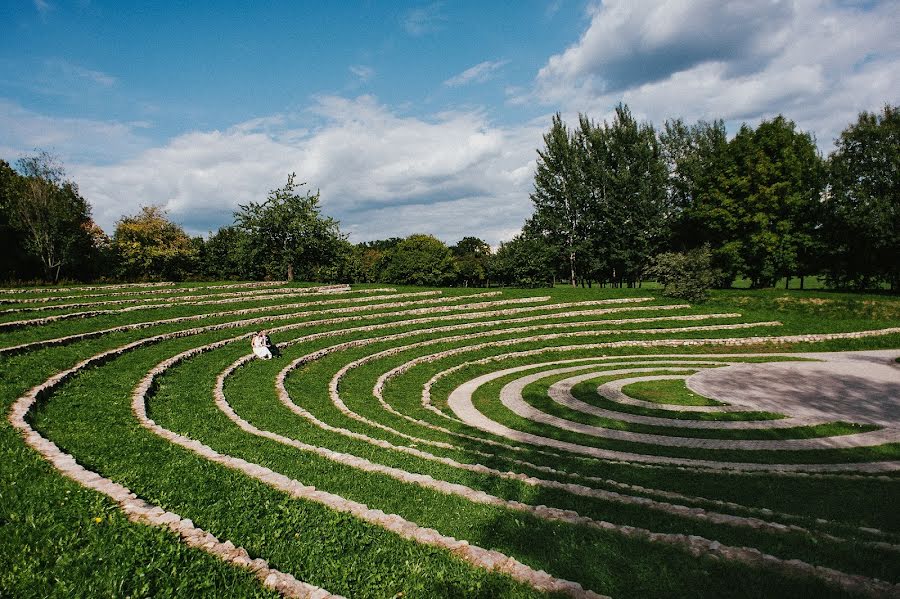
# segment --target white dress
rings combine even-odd
[[[254,354],[261,359],[270,359],[273,357],[270,349],[266,346],[261,338],[255,337],[252,342],[252,346]]]

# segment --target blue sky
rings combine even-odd
[[[900,101],[900,2],[719,2],[712,0],[678,0],[655,2],[543,0],[531,2],[246,2],[144,3],[44,0],[19,0],[0,5],[0,156],[10,162],[38,147],[57,153],[92,205],[97,222],[110,232],[116,219],[147,204],[161,204],[192,233],[203,233],[229,223],[237,203],[263,199],[267,190],[281,185],[290,170],[322,192],[322,205],[356,241],[426,231],[450,242],[472,233],[494,244],[515,234],[528,213],[535,154],[552,113],[559,111],[572,123],[580,111],[598,120],[608,117],[615,103],[625,101],[639,117],[660,124],[667,118],[725,118],[731,128],[783,113],[814,134],[826,153],[834,137],[860,112]]]

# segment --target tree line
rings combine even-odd
[[[518,241],[550,253],[553,273],[573,285],[595,282],[634,286],[651,270],[658,254],[709,247],[716,285],[727,286],[737,277],[747,277],[754,287],[772,286],[781,278],[822,275],[832,287],[868,288],[885,284],[896,290],[900,281],[900,118],[897,107],[886,106],[880,114],[864,113],[842,132],[828,158],[821,157],[813,137],[782,116],[763,121],[755,128],[744,124],[729,141],[723,121],[701,121],[690,125],[679,119],[667,121],[659,132],[649,123],[638,123],[626,106],[620,104],[611,123],[597,123],[580,115],[578,126],[570,129],[556,114],[539,153],[532,199],[535,209]]]
[[[449,247],[435,237],[422,234],[353,244],[341,232],[337,221],[321,213],[320,198],[292,176],[262,201],[239,206],[232,223],[203,238],[190,236],[159,207],[150,205],[118,221],[110,237],[91,220],[91,208],[55,157],[44,152],[18,160],[15,168],[0,160],[0,279],[9,281],[60,280],[296,279],[331,282],[377,282],[437,286],[546,285],[550,284],[636,286],[648,277],[675,282],[678,272],[705,270],[696,276],[714,286],[729,286],[736,277],[748,278],[754,287],[771,286],[783,278],[820,275],[834,288],[900,287],[900,111],[888,105],[879,113],[864,112],[842,132],[829,156],[822,157],[812,136],[781,115],[755,126],[743,125],[730,140],[722,120],[687,123],[680,119],[666,121],[661,129],[636,120],[626,105],[617,106],[612,122],[596,122],[583,114],[571,128],[556,114],[539,150],[531,199],[534,209],[517,236],[494,251],[485,241],[469,236]]]

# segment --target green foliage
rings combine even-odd
[[[252,278],[252,274],[244,260],[241,250],[246,244],[245,233],[234,226],[224,226],[210,236],[205,242],[202,257],[202,270],[203,276],[219,280],[228,279],[241,279]]]
[[[534,191],[530,196],[534,206],[534,213],[528,226],[534,231],[539,232],[549,244],[557,249],[568,268],[567,272],[572,286],[576,285],[578,253],[579,247],[586,238],[585,218],[586,202],[585,174],[582,166],[584,161],[579,149],[579,143],[574,134],[570,132],[558,113],[553,117],[550,131],[543,136],[545,146],[543,150],[539,150],[534,182]]]
[[[37,267],[33,258],[25,252],[25,239],[22,231],[17,227],[14,212],[14,204],[17,200],[22,184],[21,176],[5,161],[0,160],[0,279],[4,280],[27,279]]]
[[[555,248],[539,237],[525,233],[517,236],[510,241],[501,244],[493,261],[493,278],[503,284],[526,287],[553,286],[553,261],[556,255]]]
[[[180,226],[169,220],[164,209],[158,206],[144,206],[137,215],[124,217],[117,222],[113,238],[113,242],[118,259],[121,276],[128,279],[181,280],[197,268],[198,251],[191,239]]]
[[[463,287],[476,286],[484,286],[488,283],[491,266],[492,254],[490,246],[483,240],[473,237],[465,237],[455,245],[451,247],[456,269],[459,274],[459,282]]]
[[[829,188],[825,198],[825,239],[830,252],[826,280],[833,286],[863,289],[885,282],[895,290],[900,289],[900,107],[886,105],[881,114],[861,113],[857,122],[842,132],[829,163]]]
[[[573,287],[579,279],[636,282],[665,237],[667,204],[666,187],[666,168],[659,142],[651,125],[638,123],[625,105],[619,105],[612,123],[596,124],[581,114],[578,131],[570,132],[557,114],[548,133],[544,135],[545,149],[540,151],[532,196],[535,212],[525,227],[544,238],[550,246],[557,248],[559,271],[564,263],[567,276]]]
[[[420,234],[415,234],[408,237],[386,252],[380,262],[380,280],[389,283],[439,286],[451,284],[456,278],[457,274],[452,254],[445,244],[433,236]]]
[[[676,244],[691,247],[708,242],[714,249],[714,263],[732,278],[738,274],[748,277],[756,287],[771,286],[778,277],[810,273],[818,247],[815,242],[818,201],[824,182],[824,168],[813,138],[808,134],[797,131],[793,122],[779,116],[770,121],[763,121],[755,130],[745,124],[730,142],[725,142],[724,124],[701,122],[689,129],[680,121],[668,122],[662,138],[671,169],[670,185],[673,204],[677,209],[673,227]]]
[[[695,303],[705,301],[709,295],[709,290],[713,285],[716,279],[716,274],[712,266],[712,253],[707,245],[684,253],[678,252],[668,252],[657,255],[655,261],[648,274],[663,285],[663,295],[679,298]]]
[[[9,203],[12,226],[21,232],[20,238],[24,250],[40,262],[45,280],[57,282],[63,267],[72,268],[74,277],[78,275],[78,266],[91,260],[93,249],[90,231],[93,225],[90,216],[90,206],[80,195],[76,184],[65,178],[65,171],[56,158],[47,152],[43,152],[22,158],[17,163],[21,177],[15,178],[9,173],[4,174],[7,199]]]
[[[290,281],[296,277],[306,280],[318,280],[323,276],[322,270],[331,266],[337,257],[344,239],[335,220],[321,215],[319,203],[319,193],[301,195],[297,192],[305,183],[295,183],[293,173],[288,175],[286,186],[271,191],[265,202],[240,205],[240,210],[235,213],[235,227],[244,234],[240,248],[243,261],[249,264],[254,275],[275,278],[285,277]]]

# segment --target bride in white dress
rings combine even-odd
[[[273,357],[272,353],[266,342],[266,335],[262,331],[253,336],[251,343],[252,348],[254,353],[258,358],[267,360]]]

